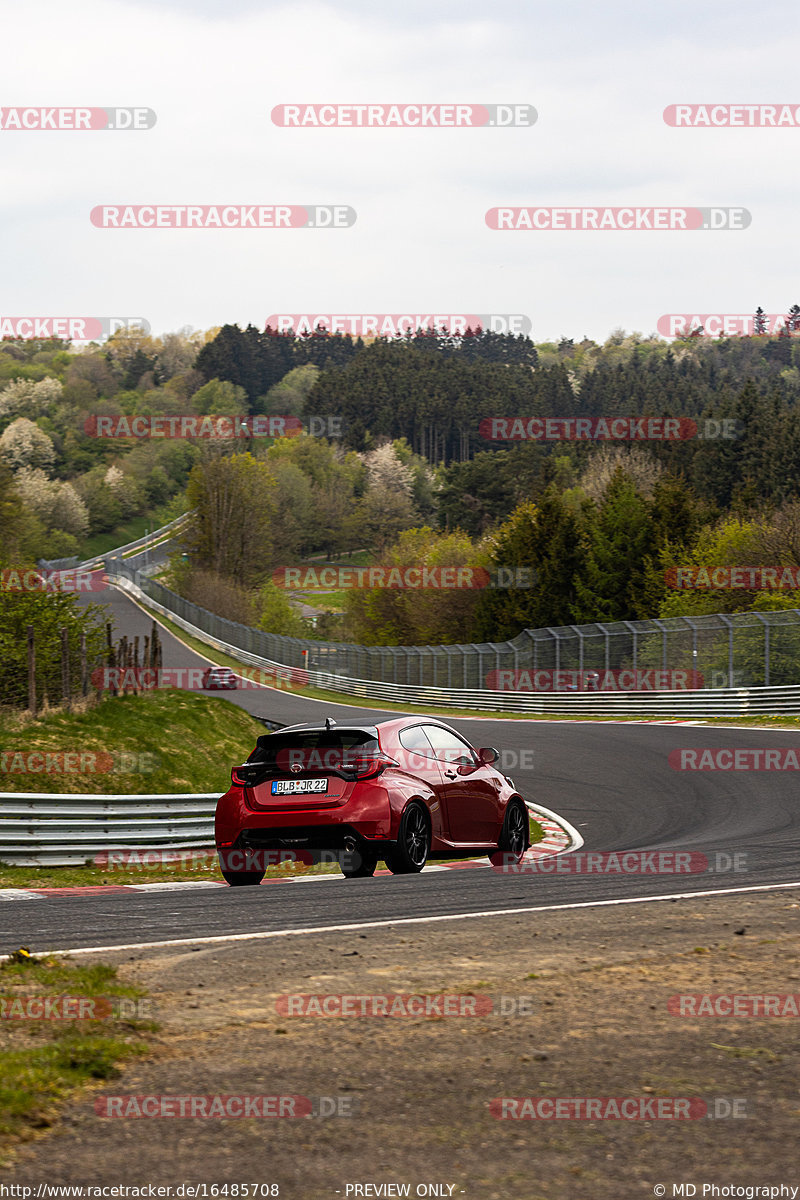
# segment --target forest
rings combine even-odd
[[[425,331],[394,340],[313,333],[302,336],[228,325],[203,332],[186,329],[157,338],[133,328],[84,347],[53,339],[0,341],[0,568],[96,553],[191,510],[183,545],[163,580],[190,599],[274,632],[377,644],[415,644],[503,640],[528,627],[799,606],[798,593],[784,588],[675,588],[676,567],[800,566],[800,339],[789,323],[779,336],[667,339],[617,330],[602,344],[583,338],[548,343],[470,329],[461,337]],[[356,552],[362,561],[402,567],[478,565],[490,574],[523,567],[534,585],[443,593],[358,588],[310,621],[279,583],[281,568],[307,560],[345,561]],[[229,436],[169,436],[169,418],[208,418],[207,422],[172,421],[172,430],[214,429],[213,418],[225,418]],[[97,436],[110,427],[142,436]],[[613,428],[634,430],[633,436],[608,436]],[[537,436],[550,420],[555,436]],[[667,428],[673,436],[641,436]]]

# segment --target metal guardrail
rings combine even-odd
[[[156,541],[171,530],[176,528],[186,521],[188,514],[184,513],[166,525],[145,535],[140,538],[123,545],[103,554],[98,555],[81,565],[85,566],[90,562],[100,561],[106,557],[115,557],[124,555],[128,551],[142,547]]]
[[[63,866],[91,864],[100,852],[125,849],[160,850],[212,849],[214,845],[214,809],[218,794],[86,795],[0,792],[0,864],[26,866]],[[527,802],[532,814],[538,812],[535,804]]]
[[[172,530],[180,527],[187,519],[189,513],[184,513],[164,526],[150,532],[140,538],[101,554],[95,556],[80,563],[75,562],[73,569],[85,569],[95,565],[102,566],[110,559],[120,558],[129,551],[142,547],[148,547],[152,545]],[[67,560],[54,560],[50,563],[40,559],[37,565],[45,569],[59,569],[57,564]]]
[[[165,559],[179,543],[176,536],[162,537],[154,542],[150,542],[135,553],[128,556],[124,560],[126,568],[134,570],[143,575],[149,575],[163,568]],[[104,556],[106,570],[113,567],[117,559],[116,553]]]
[[[357,679],[344,675],[312,669],[305,671],[248,652],[214,637],[154,600],[126,576],[114,576],[112,582],[148,608],[166,617],[192,637],[245,664],[263,669],[275,682],[273,686],[302,693],[304,685],[374,701],[380,700],[403,704],[466,709],[492,713],[618,717],[639,716],[653,719],[676,718],[739,717],[751,715],[800,715],[800,686],[766,687],[680,691],[598,693],[544,692],[529,693],[483,689],[452,689]]]
[[[712,690],[794,686],[800,682],[800,609],[677,617],[522,630],[513,639],[497,642],[418,646],[364,645],[290,637],[238,623],[201,607],[135,570],[128,560],[115,559],[110,573],[127,577],[151,599],[213,638],[253,655],[292,667],[316,669],[360,680],[399,685],[465,690],[523,690],[527,674],[541,672],[609,673],[617,671],[674,672],[676,677],[662,676],[661,688],[693,687]]]
[[[103,565],[105,560],[123,556],[128,551],[142,547],[150,546],[170,531],[177,528],[186,521],[188,514],[184,513],[166,525],[145,535],[141,538],[115,548],[103,554],[96,555],[82,562],[75,556],[53,560],[37,559],[37,564],[41,569],[54,571],[61,570],[79,570],[95,565]]]
[[[149,849],[183,849],[214,846],[214,810],[219,793],[193,794],[101,795],[0,792],[0,862],[12,865],[78,865],[92,860],[99,851],[126,848]]]

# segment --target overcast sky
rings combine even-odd
[[[141,106],[156,110],[156,127],[141,131],[0,131],[0,316],[140,316],[157,332],[235,322],[261,326],[272,313],[519,313],[529,316],[535,340],[586,335],[603,341],[615,326],[650,333],[663,313],[781,312],[800,299],[796,262],[800,128],[670,128],[661,114],[672,103],[786,103],[798,108],[798,5],[788,0],[673,0],[668,6],[639,0],[514,0],[501,6],[462,0],[320,3],[189,0],[37,0],[33,5],[2,3],[4,106]],[[531,128],[411,129],[290,129],[271,123],[273,106],[289,102],[524,103],[535,106],[539,121]],[[113,230],[93,227],[89,213],[98,204],[350,204],[358,216],[351,229]],[[502,206],[743,206],[753,215],[749,229],[722,232],[493,231],[484,222],[487,209]]]

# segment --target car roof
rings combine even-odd
[[[306,722],[281,727],[271,732],[280,735],[310,732],[351,732],[356,731],[376,733],[377,729],[374,723],[362,723],[358,722],[343,724],[331,721],[330,726],[324,722]]]
[[[327,731],[328,727],[332,731],[350,732],[356,730],[374,733],[379,731],[392,732],[398,732],[403,729],[421,724],[429,724],[436,725],[451,732],[456,732],[447,724],[435,718],[422,714],[411,714],[403,717],[381,720],[374,722],[355,722],[341,723],[331,720],[329,727],[325,721],[306,722],[282,727],[274,732],[281,734]]]

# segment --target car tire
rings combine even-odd
[[[340,867],[345,878],[360,878],[374,876],[378,860],[377,854],[365,849],[359,852],[346,852],[339,857]],[[356,862],[351,861],[356,857]]]
[[[514,855],[518,860],[522,858],[529,845],[529,820],[527,810],[524,804],[518,799],[512,799],[508,803],[498,844],[498,852],[504,855]]]
[[[427,815],[421,804],[412,801],[403,812],[401,819],[397,842],[392,844],[385,854],[386,867],[394,874],[407,874],[420,872],[425,865],[430,849],[431,835]]]
[[[223,869],[222,874],[224,879],[231,887],[259,885],[264,877],[265,871],[224,871]]]

